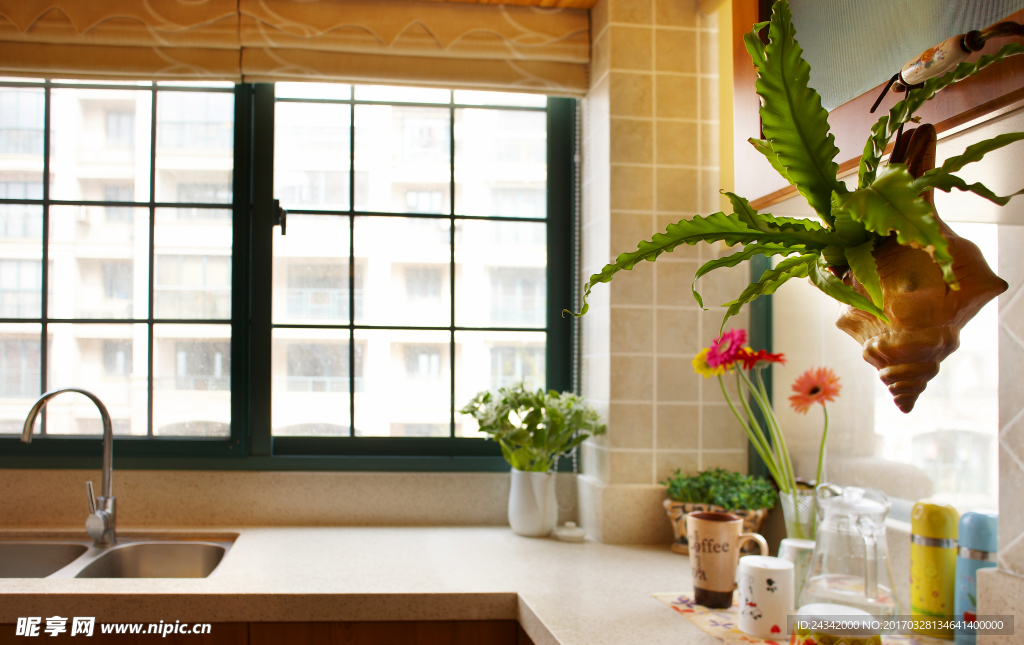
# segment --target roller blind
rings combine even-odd
[[[109,0],[0,0],[0,75],[66,78],[223,80],[257,82],[287,80],[374,82],[542,92],[581,96],[586,90],[589,55],[589,18],[586,10],[399,0]]]

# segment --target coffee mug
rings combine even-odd
[[[785,638],[787,630],[787,617],[794,613],[794,564],[790,561],[775,557],[750,555],[740,558],[737,576],[740,608],[738,626],[741,631],[760,638],[769,639]]]
[[[694,591],[697,604],[712,608],[727,608],[732,606],[733,591],[736,587],[736,576],[741,544],[749,540],[756,540],[762,556],[768,554],[767,542],[758,533],[742,533],[742,518],[729,512],[690,512],[686,519],[686,526]]]
[[[799,600],[806,578],[816,541],[796,538],[783,538],[780,543],[778,554],[779,558],[793,562],[794,566],[794,600],[799,606]]]

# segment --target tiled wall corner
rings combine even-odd
[[[697,267],[723,250],[707,245],[683,247],[617,275],[612,283],[595,287],[583,325],[583,393],[607,416],[608,434],[583,446],[582,468],[587,485],[580,488],[581,520],[598,540],[620,542],[669,541],[670,535],[660,502],[664,491],[658,483],[678,468],[690,472],[716,465],[746,471],[746,440],[722,399],[717,383],[705,382],[691,369],[692,356],[716,335],[723,315],[713,307],[734,298],[748,282],[745,269],[724,270],[701,280],[698,286],[713,311],[701,311],[689,289]],[[700,15],[697,0],[601,0],[592,10],[591,90],[584,102],[584,278],[677,220],[719,210],[718,37],[716,19]],[[734,320],[735,326],[746,326],[746,315]]]
[[[1024,242],[1024,226],[1001,226],[999,232],[999,275],[1009,282],[1009,289],[999,297],[999,502],[1000,509],[999,538],[999,567],[1009,572],[1024,576],[1024,515],[1020,511],[1020,501],[1024,496],[1024,383],[1020,378],[1020,370],[1024,362],[1024,264],[1017,253]]]

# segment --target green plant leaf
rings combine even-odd
[[[748,140],[758,152],[765,156],[773,168],[789,183],[793,183],[789,176],[788,172],[779,159],[769,141],[760,139],[750,138]]]
[[[750,32],[745,33],[743,37],[744,45],[752,59],[756,67],[764,66],[765,60],[765,46],[760,37],[759,32],[769,25],[768,21],[754,24]]]
[[[755,88],[762,101],[760,112],[763,131],[787,176],[823,220],[831,225],[831,194],[847,192],[845,186],[837,180],[838,166],[834,160],[838,152],[833,135],[829,132],[828,113],[822,106],[820,95],[809,86],[810,65],[802,58],[802,50],[796,40],[787,0],[778,0],[774,6],[769,28],[769,40],[763,59],[753,58],[758,75]]]
[[[768,233],[790,233],[799,241],[814,246],[825,246],[836,243],[834,232],[825,228],[817,222],[811,219],[776,216],[766,213],[760,213],[754,209],[746,199],[728,191],[723,191],[729,200],[737,217],[745,224],[753,229]]]
[[[807,277],[811,268],[817,261],[819,257],[818,253],[807,253],[794,258],[792,257],[781,261],[776,267],[768,269],[763,273],[759,280],[748,285],[737,299],[721,305],[728,308],[720,329],[720,334],[724,329],[725,325],[729,318],[739,312],[744,305],[763,295],[770,295],[789,279],[797,277]]]
[[[767,243],[774,242],[779,244],[803,247],[823,247],[831,241],[827,231],[808,232],[773,230],[764,231],[752,228],[742,221],[739,215],[719,212],[706,217],[698,215],[689,220],[682,220],[668,226],[665,233],[656,233],[650,241],[640,241],[637,251],[620,254],[614,263],[606,265],[599,273],[591,275],[584,287],[583,304],[579,313],[563,310],[577,317],[585,314],[589,308],[587,301],[593,287],[598,284],[610,282],[616,273],[622,270],[630,270],[640,261],[655,261],[662,253],[670,252],[681,244],[693,245],[699,242],[723,241],[730,245],[739,243],[746,244],[754,242]]]
[[[845,284],[829,270],[828,266],[822,262],[816,262],[809,270],[809,277],[814,285],[827,295],[838,301],[872,314],[886,322],[890,322],[880,307],[875,305],[872,300],[864,296]]]
[[[922,177],[930,175],[943,174],[949,174],[960,170],[968,164],[980,161],[988,153],[1024,139],[1024,132],[1013,132],[1003,134],[968,146],[961,155],[948,158],[940,167],[932,169],[924,173]]]
[[[915,188],[919,188],[923,191],[933,187],[948,193],[954,188],[967,192],[972,192],[1001,206],[1005,205],[1016,195],[1024,194],[1024,189],[1006,196],[999,196],[980,183],[968,184],[960,177],[953,175],[937,175],[926,178],[923,176],[915,182]]]
[[[947,159],[943,165],[926,172],[914,181],[914,189],[921,192],[933,188],[937,188],[945,192],[949,192],[954,188],[967,192],[972,192],[997,204],[1004,205],[1014,196],[1024,193],[1024,190],[1005,196],[999,196],[980,183],[968,184],[961,178],[951,174],[961,169],[966,165],[980,160],[988,153],[1020,140],[1024,139],[1024,132],[1016,132],[1001,135],[969,146],[963,154]]]
[[[701,297],[695,287],[697,280],[714,269],[725,267],[732,267],[757,255],[764,255],[769,256],[780,255],[787,256],[795,253],[804,254],[809,250],[803,246],[793,246],[770,243],[768,244],[749,244],[742,250],[736,253],[711,260],[700,267],[695,274],[691,287],[692,295],[701,307],[706,310]]]
[[[896,231],[898,243],[926,250],[942,270],[945,282],[953,289],[959,288],[952,270],[952,257],[948,250],[948,242],[942,234],[932,208],[922,197],[905,165],[894,164],[887,167],[885,172],[867,187],[837,197],[837,206],[868,229],[884,237]]]
[[[997,53],[982,56],[975,62],[963,62],[946,74],[927,80],[923,87],[910,91],[904,99],[898,102],[872,126],[871,133],[865,145],[860,164],[859,171],[858,188],[865,188],[874,180],[882,157],[889,142],[900,126],[910,121],[916,111],[928,100],[934,97],[936,93],[958,81],[978,73],[987,66],[1011,56],[1024,53],[1024,44],[1016,43],[1009,43],[1000,48]]]
[[[844,248],[848,265],[857,279],[864,287],[873,303],[877,308],[882,309],[883,305],[883,298],[880,280],[875,259],[872,253],[874,246],[874,240],[870,240],[860,246]]]

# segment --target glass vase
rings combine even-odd
[[[803,539],[814,540],[816,527],[815,490],[797,489],[792,491],[779,493],[787,532],[787,537]]]

